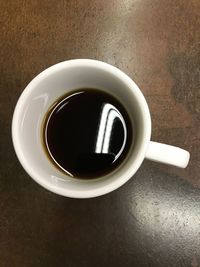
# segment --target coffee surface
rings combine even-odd
[[[63,97],[51,108],[47,114],[44,129],[44,137],[45,145],[52,161],[61,169],[72,176],[78,178],[98,178],[112,171],[123,161],[129,150],[130,145],[133,140],[132,128],[129,117],[124,107],[115,97],[96,89],[89,89],[81,89]]]

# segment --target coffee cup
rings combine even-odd
[[[151,118],[149,109],[146,101],[141,91],[133,80],[123,72],[117,68],[109,64],[100,61],[88,59],[75,59],[56,64],[48,68],[35,77],[27,86],[22,93],[16,105],[12,122],[12,137],[15,151],[20,162],[26,171],[38,184],[51,191],[60,195],[75,198],[88,198],[100,196],[110,192],[118,188],[132,178],[141,165],[145,158],[147,159],[184,168],[188,165],[190,155],[188,151],[174,146],[151,141]],[[97,88],[112,95],[121,101],[122,105],[126,108],[133,126],[137,132],[137,139],[133,146],[131,145],[129,151],[121,164],[114,170],[96,179],[80,179],[69,175],[61,171],[52,164],[48,157],[44,148],[41,131],[46,113],[55,100],[63,95],[81,88]]]

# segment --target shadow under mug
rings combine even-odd
[[[183,168],[186,167],[189,161],[189,152],[180,148],[168,145],[150,141],[151,135],[151,119],[149,109],[143,94],[133,80],[116,67],[100,61],[88,59],[75,59],[56,64],[45,70],[35,77],[25,88],[18,101],[14,112],[12,124],[12,137],[15,150],[18,158],[27,173],[39,184],[49,190],[60,195],[76,198],[88,198],[103,195],[112,191],[120,187],[134,175],[142,163],[145,158],[155,161],[173,165]],[[50,106],[61,96],[78,88],[96,88],[109,93],[119,99],[126,109],[132,122],[134,122],[137,132],[137,140],[135,144],[131,146],[127,155],[121,164],[113,171],[97,179],[77,179],[67,175],[60,171],[51,163],[44,150],[41,132],[44,117]]]

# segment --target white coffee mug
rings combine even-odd
[[[21,95],[16,106],[13,117],[12,126],[12,135],[14,147],[18,158],[27,173],[39,184],[49,190],[60,195],[75,198],[88,198],[103,195],[112,191],[120,187],[134,175],[142,163],[145,158],[155,161],[169,164],[184,168],[186,167],[189,161],[189,152],[180,148],[150,141],[151,135],[151,119],[149,109],[143,94],[133,80],[120,70],[115,67],[100,61],[88,59],[76,59],[58,63],[43,71],[30,82]],[[44,117],[50,106],[61,96],[78,88],[97,88],[107,92],[119,99],[126,108],[132,122],[135,121],[137,133],[137,140],[135,144],[130,147],[129,152],[123,162],[115,170],[108,174],[97,179],[78,179],[70,177],[57,169],[49,160],[44,149],[41,134],[41,130]]]

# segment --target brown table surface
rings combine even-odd
[[[0,5],[0,155],[0,267],[41,267],[46,266],[67,267],[119,266],[126,267],[183,266],[200,267],[200,261],[200,78],[200,0],[119,0],[39,1],[1,0]],[[11,137],[11,120],[15,104],[25,86],[38,73],[51,65],[72,58],[95,58],[112,64],[120,68],[133,78],[142,90],[150,106],[153,128],[151,139],[183,147],[191,152],[191,160],[188,168],[182,169],[146,161],[134,177],[125,185],[116,191],[105,196],[86,200],[79,200],[61,197],[45,190],[33,181],[25,172],[18,161],[13,149]]]

